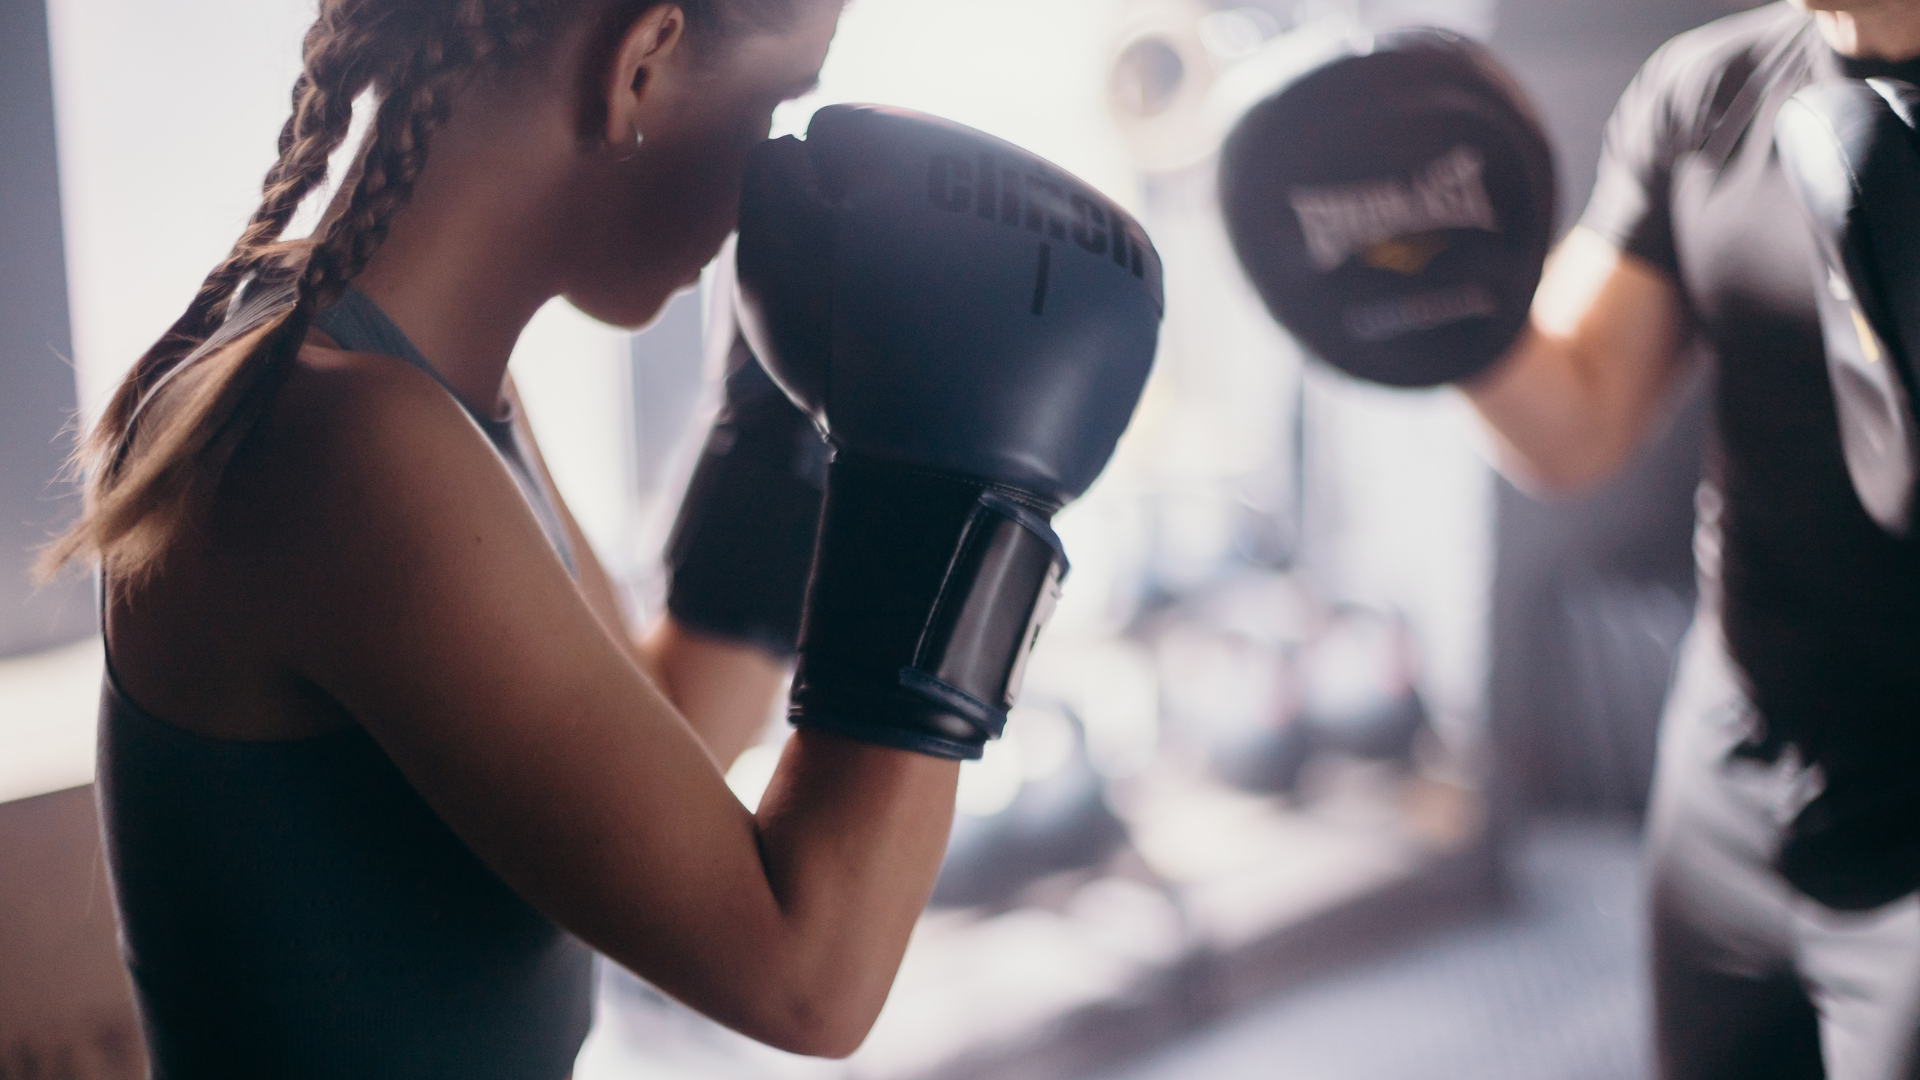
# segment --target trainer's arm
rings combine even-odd
[[[1461,387],[1493,431],[1500,446],[1501,470],[1523,488],[1538,492],[1567,492],[1604,479],[1619,469],[1649,428],[1676,367],[1684,332],[1684,310],[1672,279],[1646,262],[1622,251],[1601,235],[1577,226],[1552,254],[1535,297],[1530,324],[1513,351],[1492,370]]]

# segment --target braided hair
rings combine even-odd
[[[505,69],[553,38],[568,19],[590,13],[628,25],[658,0],[320,0],[318,17],[303,39],[303,70],[293,86],[291,112],[279,135],[278,158],[264,179],[262,199],[230,253],[208,275],[186,310],[124,377],[74,460],[87,479],[87,506],[78,522],[44,551],[40,569],[49,576],[75,557],[94,557],[120,582],[136,581],[157,568],[162,553],[190,521],[207,507],[238,446],[266,415],[316,314],[335,302],[378,250],[396,213],[407,204],[455,93],[476,75]],[[377,99],[367,136],[332,208],[311,238],[281,239],[303,201],[326,183],[331,157],[347,140],[356,100],[366,93]],[[717,3],[765,5],[769,0],[675,0],[695,30],[718,26]]]

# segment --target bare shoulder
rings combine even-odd
[[[580,603],[569,579],[493,447],[452,396],[429,376],[397,358],[308,346],[293,365],[267,416],[222,492],[219,533],[227,545],[222,562],[249,580],[264,583],[260,596],[239,601],[262,623],[283,630],[282,660],[290,669],[311,675],[354,670],[372,662],[352,649],[389,632],[448,642],[464,641],[481,622],[467,606],[509,593],[525,592],[518,610],[551,612]]]
[[[283,433],[316,450],[375,452],[397,448],[389,440],[429,440],[467,434],[472,430],[457,402],[427,374],[396,357],[310,345],[300,351],[268,417],[270,436]]]
[[[423,560],[437,530],[459,529],[470,498],[443,498],[446,477],[473,476],[482,492],[492,463],[489,449],[455,402],[428,377],[395,358],[308,348],[291,364],[266,415],[229,462],[203,525],[176,538],[162,567],[139,585],[138,603],[116,604],[109,622],[118,673],[144,706],[194,731],[226,738],[286,738],[318,733],[342,723],[294,674],[302,668],[310,642],[347,634],[363,612],[351,606],[355,598],[389,598],[400,567]]]
[[[255,453],[277,477],[312,495],[371,496],[432,478],[434,471],[462,461],[476,467],[491,463],[484,440],[455,400],[429,376],[399,358],[308,345],[295,360],[256,441]]]
[[[521,511],[518,496],[482,434],[448,392],[426,374],[397,358],[309,346],[296,358],[269,411],[223,487],[217,532],[274,563],[274,573],[328,587],[360,587],[385,564],[403,562],[423,545],[446,544],[448,536]]]

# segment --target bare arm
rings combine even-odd
[[[1685,327],[1677,288],[1667,276],[1593,232],[1576,227],[1550,257],[1533,305],[1531,323],[1516,347],[1496,368],[1462,388],[1500,441],[1502,470],[1523,487],[1535,491],[1569,491],[1608,477],[1624,463],[1649,428],[1677,365]]]
[[[786,666],[754,648],[690,634],[666,614],[649,630],[636,633],[608,575],[553,482],[510,379],[507,392],[514,401],[519,433],[561,515],[575,556],[580,594],[611,637],[626,650],[689,724],[723,772],[753,743],[786,683]]]
[[[289,386],[284,411],[298,416],[310,475],[295,478],[313,494],[287,525],[285,543],[303,545],[303,580],[293,582],[301,651],[289,663],[348,707],[461,838],[515,889],[582,938],[706,1014],[759,1039],[798,1052],[840,1055],[856,1047],[884,1001],[912,926],[929,893],[948,832],[957,768],[953,763],[809,732],[793,738],[757,817],[735,801],[698,738],[576,591],[496,459],[446,395],[408,368],[348,358],[316,388]]]
[[[756,740],[787,682],[788,666],[757,649],[689,632],[667,613],[637,643],[642,664],[662,692],[681,710],[722,768],[728,768]]]

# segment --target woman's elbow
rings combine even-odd
[[[863,1043],[876,1020],[885,996],[884,988],[875,1002],[871,995],[849,990],[843,981],[827,979],[809,980],[797,985],[770,974],[754,983],[753,991],[755,998],[741,1022],[733,1025],[744,1034],[783,1051],[806,1056],[835,1059],[849,1057]]]
[[[782,1051],[799,1055],[831,1059],[843,1059],[854,1053],[865,1040],[877,1016],[877,1010],[860,1009],[841,1001],[814,1001],[810,1002],[789,1002],[760,1020],[746,1033],[755,1039]]]
[[[848,1058],[862,1045],[871,1025],[860,1026],[853,1034],[814,1031],[793,1038],[771,1043],[776,1048],[795,1055],[837,1060]]]

